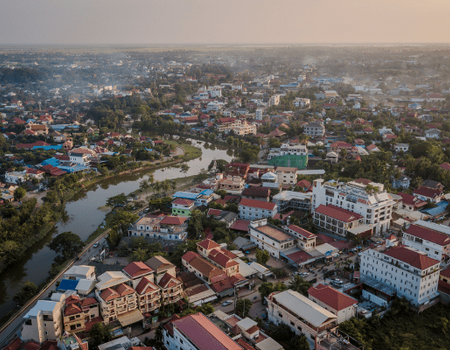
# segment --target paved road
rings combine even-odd
[[[62,280],[62,273],[61,276],[50,285],[41,292],[38,296],[28,303],[26,307],[21,310],[13,321],[8,324],[0,333],[0,348],[4,347],[20,330],[23,322],[23,318],[30,309],[35,305],[38,300],[43,300],[49,297],[50,292],[56,290],[56,282]],[[99,254],[101,248],[106,244],[106,240],[103,235],[102,237],[91,243],[82,255],[80,255],[80,259],[72,265],[82,265],[88,263],[94,256]],[[99,242],[99,248],[93,248],[94,242]]]

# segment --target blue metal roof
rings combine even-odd
[[[77,284],[78,286],[79,281],[76,280],[62,279],[57,289],[61,291],[72,290],[76,290]]]
[[[45,160],[40,164],[43,166],[50,164],[50,165],[55,166],[55,167],[59,165],[59,160],[53,157],[51,158],[50,158],[46,160]]]
[[[189,192],[178,191],[171,197],[176,198],[180,198],[193,200],[197,199],[200,195],[199,193],[195,193]]]
[[[200,191],[200,195],[210,196],[213,192],[214,191],[210,189],[207,189],[203,190],[201,193]]]
[[[58,150],[62,149],[62,144],[57,145],[41,146],[35,146],[34,145],[33,150],[37,149],[52,150]]]

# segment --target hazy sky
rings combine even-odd
[[[215,43],[219,44],[272,43],[333,43],[450,42],[450,0],[258,0],[0,0],[0,44],[188,44]]]

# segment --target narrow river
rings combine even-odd
[[[120,176],[104,180],[86,189],[66,204],[66,209],[69,219],[66,223],[59,222],[51,232],[41,241],[29,249],[26,256],[21,260],[10,266],[0,275],[0,319],[15,307],[13,297],[17,292],[19,287],[23,282],[32,281],[38,285],[48,278],[51,265],[55,256],[54,252],[48,248],[48,244],[54,236],[62,232],[71,231],[79,235],[85,241],[89,236],[104,220],[106,213],[98,208],[104,206],[108,198],[121,193],[129,194],[138,188],[141,181],[148,178],[148,171]],[[189,169],[186,173],[182,173],[179,168],[174,167],[162,168],[153,172],[155,181],[159,181],[198,174],[202,168],[206,169],[213,159],[223,159],[229,162],[232,158],[232,151],[204,148],[204,142],[192,140],[193,145],[202,149],[202,157],[187,162]]]

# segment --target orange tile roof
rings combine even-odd
[[[138,277],[141,276],[152,273],[154,271],[151,268],[141,261],[137,262],[133,262],[127,265],[123,270],[126,274],[127,274],[132,278]]]
[[[345,294],[338,291],[330,286],[326,286],[322,284],[319,284],[315,287],[310,287],[308,290],[308,294],[322,302],[337,311],[340,311],[358,303],[358,301]]]

